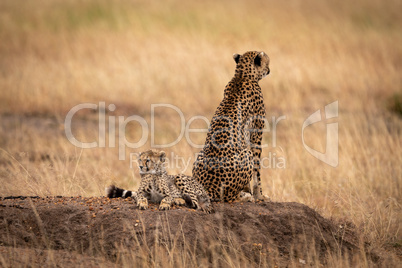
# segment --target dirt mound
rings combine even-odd
[[[71,259],[96,266],[100,262],[162,265],[168,260],[173,267],[178,260],[182,264],[225,266],[230,262],[248,264],[260,264],[286,266],[292,263],[305,264],[325,264],[334,259],[350,262],[356,254],[361,254],[358,249],[358,238],[352,228],[346,224],[340,224],[324,218],[307,206],[297,203],[278,203],[272,202],[250,203],[214,203],[215,214],[208,214],[183,207],[175,207],[168,211],[159,211],[156,205],[151,205],[149,210],[139,211],[131,199],[88,198],[74,197],[7,197],[0,200],[0,254],[11,262],[21,263],[20,256],[26,256],[28,263],[40,265],[48,264],[71,265]],[[369,260],[376,263],[381,260],[374,254],[369,254]],[[32,252],[32,254],[15,254],[18,249]]]

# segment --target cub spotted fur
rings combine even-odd
[[[140,153],[138,161],[141,178],[140,186],[136,192],[129,191],[118,188],[113,185],[106,188],[106,195],[111,198],[118,197],[134,197],[139,208],[144,209],[148,209],[148,202],[160,203],[159,210],[168,210],[174,202],[177,205],[184,205],[185,203],[191,207],[202,210],[209,213],[212,212],[212,206],[208,195],[202,185],[189,176],[183,175],[168,175],[164,166],[166,158],[165,152],[153,150],[150,150]]]

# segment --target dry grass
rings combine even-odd
[[[135,188],[138,184],[138,171],[130,168],[129,154],[150,148],[150,141],[140,148],[126,151],[126,161],[118,160],[118,148],[78,149],[65,138],[63,125],[66,113],[74,106],[84,102],[116,104],[116,111],[106,116],[121,116],[139,115],[151,123],[151,104],[166,103],[177,106],[187,119],[200,115],[210,119],[223,94],[223,88],[235,71],[231,55],[249,50],[264,50],[271,58],[271,74],[260,83],[264,94],[268,118],[286,116],[277,126],[276,147],[272,146],[273,132],[267,132],[263,140],[271,145],[263,153],[265,157],[274,153],[287,161],[284,169],[267,168],[262,171],[263,190],[275,201],[298,201],[315,208],[326,217],[345,218],[361,228],[368,241],[374,246],[402,248],[402,237],[400,232],[402,196],[402,119],[388,110],[389,99],[402,94],[401,64],[402,60],[401,1],[312,1],[221,1],[181,2],[172,0],[161,3],[142,1],[39,1],[27,2],[4,0],[0,2],[0,149],[0,169],[1,195],[103,195],[104,186],[113,181],[122,187]],[[316,110],[336,100],[339,104],[339,166],[333,168],[312,157],[304,148],[301,139],[301,128],[304,120]],[[175,113],[160,110],[155,117],[156,143],[168,143],[177,137],[180,120]],[[78,112],[74,120],[74,133],[85,141],[92,141],[98,137],[97,114],[86,111]],[[185,172],[190,174],[194,155],[199,149],[193,147],[184,139],[166,151],[192,160]],[[318,124],[306,133],[308,145],[324,150],[325,124]],[[141,136],[139,125],[130,122],[126,131],[129,141],[136,142]],[[206,134],[195,134],[190,137],[195,143],[202,144]],[[184,166],[173,165],[170,172],[179,172]]]

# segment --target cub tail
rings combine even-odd
[[[108,198],[116,198],[121,197],[123,198],[132,197],[136,199],[136,192],[131,191],[122,189],[115,186],[115,185],[111,185],[107,187],[106,187],[105,191]]]

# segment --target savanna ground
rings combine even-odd
[[[198,229],[201,222],[223,227],[218,239],[208,244],[220,245],[220,251],[205,250],[203,255],[194,247],[186,247],[185,232],[157,218],[175,216],[178,210],[165,212],[146,211],[141,219],[151,219],[167,233],[171,228],[183,236],[184,241],[154,244],[154,249],[126,247],[127,242],[112,241],[117,252],[111,253],[101,246],[102,239],[83,229],[75,233],[62,224],[67,222],[90,227],[94,211],[88,209],[79,214],[81,204],[74,206],[73,199],[57,208],[53,199],[45,196],[82,196],[84,205],[92,197],[104,196],[104,186],[113,183],[124,188],[135,189],[140,180],[132,155],[158,144],[173,144],[164,149],[169,156],[169,172],[191,173],[192,163],[205,138],[205,132],[185,132],[189,129],[207,129],[207,123],[223,96],[223,88],[235,72],[232,54],[253,50],[264,50],[271,58],[271,74],[259,83],[264,95],[269,125],[264,135],[262,182],[264,193],[271,197],[273,204],[244,204],[245,210],[235,203],[235,209],[257,215],[281,213],[281,203],[298,202],[312,208],[332,223],[343,222],[353,229],[357,254],[352,259],[341,253],[327,256],[326,266],[375,266],[370,254],[374,250],[392,266],[400,265],[402,246],[401,226],[402,184],[402,78],[401,74],[402,54],[402,3],[398,1],[361,0],[355,1],[200,1],[196,2],[162,1],[25,1],[3,0],[0,4],[0,166],[1,196],[40,196],[32,200],[4,199],[0,208],[1,230],[0,262],[4,266],[36,265],[27,256],[43,256],[37,265],[70,265],[59,261],[53,251],[63,248],[68,260],[79,259],[94,266],[129,265],[135,260],[153,266],[223,265],[236,267],[255,260],[242,245],[242,240],[228,232],[240,222],[223,224],[219,217],[234,220],[233,209],[230,204],[217,204],[217,215],[205,215],[181,209],[181,217],[189,219]],[[339,164],[334,168],[316,159],[302,145],[302,127],[304,120],[317,110],[338,100],[339,116],[310,126],[304,132],[305,143],[316,150],[325,152],[326,123],[339,123]],[[261,256],[261,266],[319,264],[320,250],[313,247],[307,257],[292,250],[304,247],[302,242],[289,245],[287,262],[277,262],[268,251],[280,252],[280,246],[264,237],[263,242],[248,240]],[[121,224],[129,236],[134,238],[137,210],[128,200],[120,214],[97,214],[97,235],[108,228],[99,219],[111,224],[124,216],[131,220]],[[66,137],[65,119],[72,107],[91,102],[97,109],[80,109],[72,119],[72,134],[81,142],[98,142],[96,148],[82,149],[72,144]],[[58,244],[47,234],[52,231],[70,239],[67,244]],[[273,219],[259,219],[258,223],[250,224],[250,231],[270,224]],[[50,226],[46,219],[63,216],[69,219]],[[107,202],[124,202],[100,199],[107,211],[118,210]],[[139,143],[139,148],[119,147],[119,142]],[[28,240],[18,235],[19,226],[27,232]],[[142,121],[123,123],[131,115]],[[112,233],[121,236],[119,227]],[[24,217],[19,211],[30,211]],[[144,245],[132,238],[135,245]],[[90,237],[85,242],[79,237]]]

